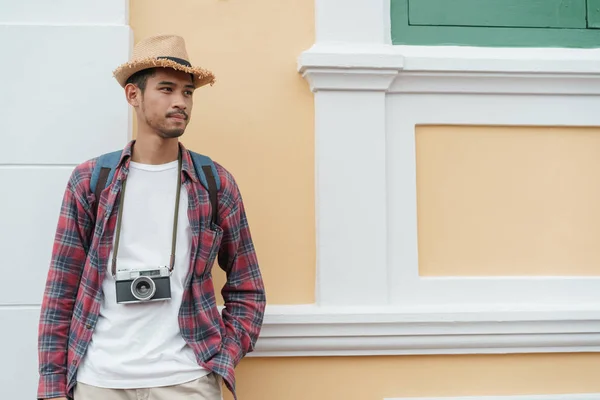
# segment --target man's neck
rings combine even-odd
[[[169,139],[163,139],[155,136],[151,137],[143,135],[139,135],[134,144],[132,154],[132,161],[143,164],[157,165],[171,162],[178,159],[179,143],[177,138]]]

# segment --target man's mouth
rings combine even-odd
[[[187,120],[187,115],[179,113],[174,113],[176,114],[172,114],[168,115],[168,118],[172,118],[184,120]]]

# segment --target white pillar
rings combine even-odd
[[[316,40],[317,44],[326,42],[347,43],[391,44],[390,17],[390,0],[315,0]]]
[[[315,94],[316,211],[317,243],[317,274],[316,293],[317,303],[322,306],[339,305],[383,305],[388,303],[387,242],[386,154],[386,91],[397,74],[397,70],[363,71],[341,72],[324,67],[322,61],[316,56],[310,60],[303,59],[301,68]]]

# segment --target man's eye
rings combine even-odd
[[[193,93],[192,91],[186,91],[186,93],[185,91],[186,95],[190,96],[194,94]]]
[[[173,90],[169,87],[164,87],[159,90],[165,91],[165,90],[170,92],[171,91]]]

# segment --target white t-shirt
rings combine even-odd
[[[188,200],[186,189],[182,187],[180,197],[175,266],[170,278],[171,284],[171,300],[131,304],[116,304],[115,280],[111,273],[112,250],[102,285],[103,297],[98,321],[90,344],[78,371],[78,381],[92,386],[111,388],[139,388],[172,385],[187,382],[205,375],[209,372],[198,365],[193,352],[181,337],[178,321],[178,315],[185,283],[190,269],[191,231],[187,214]],[[173,222],[177,181],[178,161],[161,165],[148,165],[131,162],[126,187],[117,262],[117,270],[165,266],[169,265],[172,242]]]

